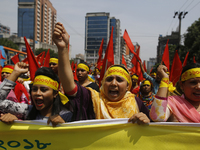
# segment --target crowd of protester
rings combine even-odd
[[[21,62],[16,63],[15,66],[5,65],[1,72],[0,95],[0,120],[5,123],[10,124],[17,120],[46,120],[54,126],[63,123],[74,121],[93,119],[102,119],[129,118],[129,122],[144,124],[151,122],[163,122],[167,121],[174,122],[187,122],[200,123],[200,64],[196,63],[188,64],[183,68],[180,80],[177,84],[182,91],[181,94],[172,91],[176,90],[169,81],[169,74],[166,66],[160,65],[153,71],[149,74],[145,72],[140,60],[139,61],[144,80],[139,80],[138,75],[129,71],[124,65],[113,65],[108,68],[105,73],[102,80],[100,80],[100,74],[101,68],[97,68],[95,64],[92,71],[90,66],[85,62],[77,64],[76,73],[76,81],[70,64],[68,48],[69,40],[69,36],[62,23],[57,23],[53,33],[53,40],[58,49],[58,58],[51,58],[49,61],[49,67],[41,67],[36,71],[34,80],[30,82],[29,73],[29,65],[25,63]]]

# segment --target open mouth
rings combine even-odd
[[[194,96],[199,97],[200,97],[200,93],[194,93],[193,92]]]
[[[35,99],[36,106],[40,107],[44,105],[44,101],[42,100],[37,99],[36,101]]]
[[[118,96],[119,92],[120,91],[113,90],[109,90],[109,93],[110,95],[116,97],[114,96]]]

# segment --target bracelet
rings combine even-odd
[[[77,92],[78,89],[77,84],[75,84],[75,88],[71,91],[69,92],[65,92],[65,94],[70,95],[68,96],[73,95]]]
[[[164,87],[169,87],[169,78],[162,78],[160,84],[159,88]]]

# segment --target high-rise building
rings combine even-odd
[[[52,3],[48,0],[18,0],[18,37],[21,37],[26,36],[26,38],[30,39],[34,39],[35,36],[35,41],[41,42],[49,44],[53,44],[52,37],[52,33],[57,19],[56,16],[57,13],[55,9],[52,5]]]
[[[8,38],[10,35],[10,27],[4,25],[0,23],[0,38]]]
[[[115,63],[120,63],[120,37],[121,33],[120,26],[120,20],[113,17],[110,17],[110,13],[100,12],[96,13],[87,13],[85,19],[85,61],[87,61],[89,63],[96,63],[98,59],[98,53],[102,38],[104,39],[104,43],[103,48],[104,56],[106,48],[109,41],[110,34],[111,32],[112,26],[114,27],[113,36],[113,47],[114,51]]]

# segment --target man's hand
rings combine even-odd
[[[53,38],[52,38],[55,44],[57,45],[59,51],[60,48],[61,49],[68,48],[69,40],[69,35],[65,29],[62,23],[58,22],[59,23],[56,23],[53,33]]]
[[[168,74],[166,73],[167,71],[167,67],[163,65],[159,65],[157,69],[157,73],[161,79],[164,78],[169,78]]]

